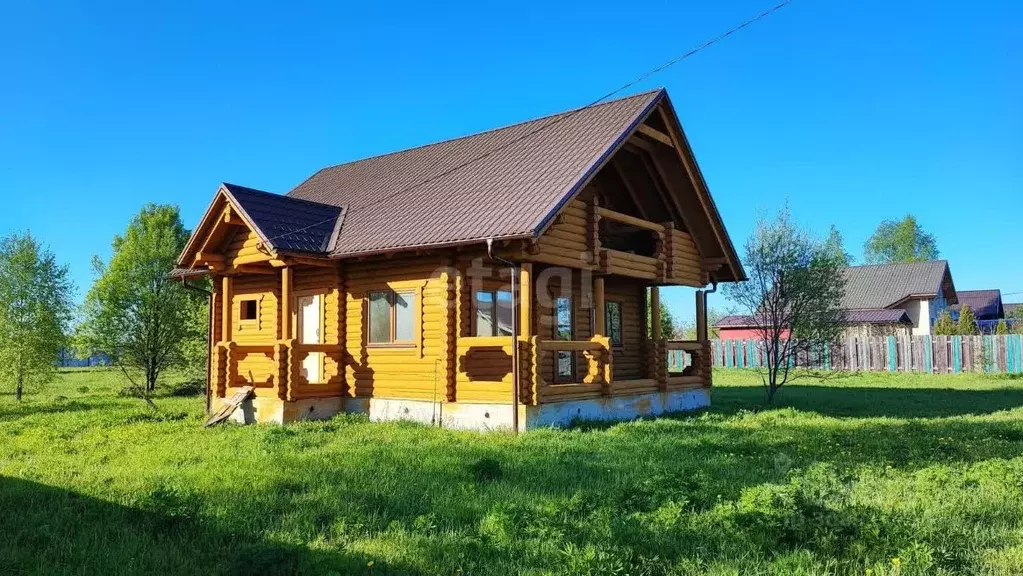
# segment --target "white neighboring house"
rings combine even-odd
[[[903,311],[905,316],[901,323],[910,335],[931,335],[934,322],[941,311],[950,305],[957,303],[957,297],[947,260],[921,262],[858,266],[846,268],[843,272],[846,279],[846,292],[841,306],[852,316],[874,313]],[[867,328],[875,330],[869,335],[876,335],[876,326],[863,324],[863,326],[850,326],[850,329]]]

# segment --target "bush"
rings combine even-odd
[[[934,325],[933,330],[934,335],[952,335],[956,333],[956,325],[947,309],[941,311]]]
[[[1005,319],[1000,319],[996,327],[996,331],[995,331],[997,335],[1006,335],[1010,333],[1008,325]]]
[[[956,326],[956,333],[959,335],[979,335],[980,331],[976,319],[975,315],[972,310],[968,305],[963,305],[961,308],[958,322]]]

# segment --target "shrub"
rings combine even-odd
[[[977,335],[980,333],[976,318],[971,308],[967,305],[962,305],[960,312],[958,322],[956,326],[956,333],[960,335]]]
[[[934,335],[953,335],[956,331],[956,325],[948,311],[949,310],[942,310],[937,319],[934,325],[933,330]]]
[[[1006,335],[1010,333],[1008,325],[1005,319],[1000,319],[996,327],[996,331],[995,331],[997,335]]]

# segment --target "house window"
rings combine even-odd
[[[572,299],[565,297],[558,297],[555,301],[556,324],[555,339],[566,341],[573,340],[573,312]],[[570,382],[574,380],[574,374],[575,356],[573,352],[565,351],[558,351],[556,355],[555,376],[555,382]]]
[[[240,320],[244,321],[249,320],[257,320],[258,314],[258,304],[256,299],[248,299],[240,301]]]
[[[369,344],[414,344],[414,306],[415,296],[413,292],[397,292],[389,290],[369,293]]]
[[[512,325],[514,318],[511,291],[476,291],[474,299],[474,336],[507,336],[512,334]]]
[[[611,343],[614,347],[622,347],[622,331],[621,302],[609,301],[605,305],[605,324]]]

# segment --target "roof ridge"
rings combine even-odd
[[[926,264],[943,263],[948,264],[947,259],[937,259],[935,260],[931,260],[908,262],[879,263],[877,264],[865,264],[845,267],[844,269],[855,269],[888,266],[920,265]]]
[[[285,196],[291,197],[290,194],[322,172],[371,160],[378,159],[397,154],[401,154],[430,147],[453,142],[548,119],[551,119],[579,112],[588,109],[597,108],[630,99],[653,94],[663,91],[663,86],[648,91],[621,97],[603,102],[593,103],[579,107],[516,122],[463,135],[378,154],[332,165],[321,168],[291,189]]]
[[[297,201],[321,207],[326,207],[340,210],[340,207],[335,205],[315,201],[302,198],[289,196],[286,194],[280,194],[257,189],[241,185],[226,182],[222,182],[222,186],[240,188],[247,191],[267,196],[278,199],[286,199],[290,201]]]

